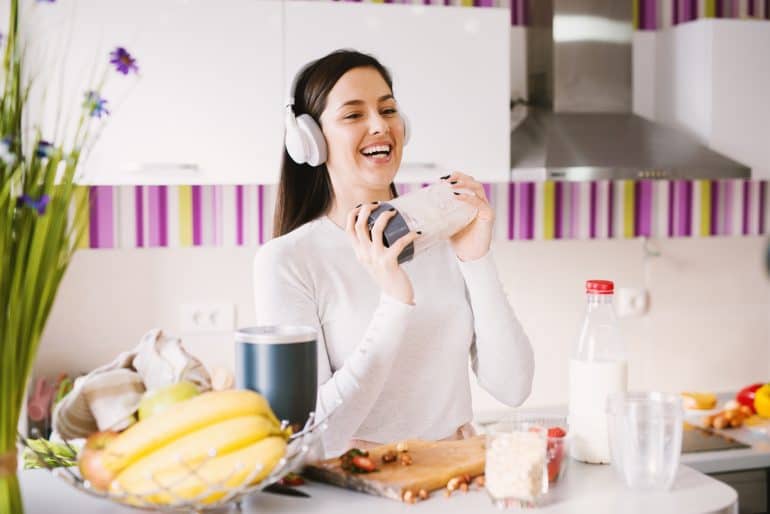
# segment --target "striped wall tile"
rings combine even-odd
[[[770,20],[770,0],[633,0],[633,19],[634,27],[638,30],[655,30],[703,18],[721,18]]]
[[[743,236],[770,234],[770,180],[716,180],[632,181],[538,182],[484,183],[484,191],[496,216],[495,240],[512,240],[600,239],[646,237],[667,238],[688,237]],[[214,185],[210,186],[97,186],[78,189],[78,195],[88,195],[89,224],[78,247],[98,249],[117,248],[213,247],[258,246],[271,238],[277,188],[273,185]],[[428,184],[396,184],[400,196]]]

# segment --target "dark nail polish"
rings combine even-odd
[[[359,203],[355,208],[359,208],[363,205]]]
[[[450,177],[450,175],[446,175],[439,178],[442,180],[445,180]]]
[[[396,209],[392,207],[389,209],[387,210],[390,212],[395,211]]]
[[[454,195],[459,195],[461,194],[457,192],[453,192]]]
[[[450,184],[457,184],[458,181],[454,180],[456,181],[450,181]]]
[[[416,234],[421,235],[422,233],[422,231],[416,231]]]

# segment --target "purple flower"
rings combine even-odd
[[[117,71],[125,75],[129,74],[132,71],[138,74],[138,67],[135,58],[134,59],[124,47],[118,47],[110,53],[110,63],[115,65]]]
[[[11,166],[16,162],[16,157],[12,150],[13,139],[10,135],[0,140],[0,162],[4,162],[6,165]]]
[[[50,200],[50,198],[48,195],[44,195],[40,196],[40,198],[36,200],[25,194],[21,196],[17,199],[17,207],[29,207],[37,210],[39,215],[43,215]]]
[[[38,158],[45,158],[49,157],[53,154],[54,148],[51,143],[44,140],[40,140],[37,147],[35,154]]]
[[[95,91],[86,91],[84,101],[82,105],[89,113],[91,117],[101,118],[102,116],[111,114],[106,107],[107,100],[100,97],[99,93]]]

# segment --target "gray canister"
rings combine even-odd
[[[236,387],[253,390],[265,396],[278,418],[287,421],[296,429],[301,428],[307,419],[310,412],[315,410],[317,391],[317,332],[312,326],[278,325],[241,328],[235,334],[235,362]]]

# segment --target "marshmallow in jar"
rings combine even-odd
[[[396,208],[396,215],[388,222],[383,235],[385,245],[389,247],[397,240],[411,231],[421,231],[422,235],[409,245],[399,254],[398,262],[402,263],[408,261],[440,241],[448,239],[465,227],[476,217],[477,209],[456,197],[454,191],[463,194],[474,194],[469,190],[461,188],[453,189],[447,182],[443,181],[410,192],[387,202],[382,202],[370,215],[368,221],[370,230],[379,215],[392,208]]]

